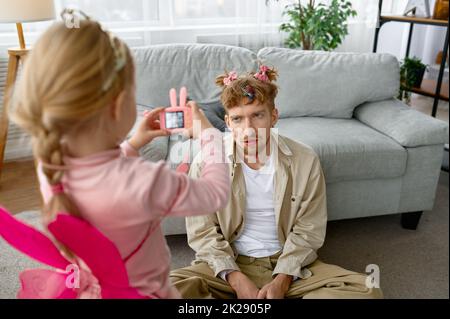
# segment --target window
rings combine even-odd
[[[235,14],[236,0],[213,0],[209,1],[195,0],[173,0],[174,8],[174,19],[180,20],[193,19],[216,18],[232,18]]]
[[[284,6],[294,0],[269,1],[269,6],[264,5],[266,0],[129,0],[55,0],[55,8],[58,16],[64,7],[78,8],[102,23],[107,28],[116,33],[132,46],[177,42],[196,42],[197,35],[226,34],[234,34],[239,31],[239,26],[243,25],[254,29],[245,31],[260,32],[262,26],[268,26],[270,30],[266,30],[279,36],[278,27],[282,19],[282,13]],[[17,36],[14,24],[0,24],[0,55],[5,54],[8,47],[17,46]],[[24,30],[27,43],[32,44],[43,30],[47,28],[52,22],[24,23]]]

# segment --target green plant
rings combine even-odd
[[[400,86],[399,93],[397,98],[401,100],[405,100],[409,104],[411,92],[410,94],[411,89],[415,86],[419,86],[423,76],[424,71],[427,69],[427,65],[423,63],[420,59],[416,57],[410,58],[406,57],[400,64]]]
[[[357,15],[356,11],[352,9],[352,5],[350,1],[346,0],[332,0],[329,6],[321,3],[316,5],[315,0],[310,0],[307,4],[303,5],[300,0],[297,3],[286,5],[283,15],[289,16],[290,22],[284,23],[280,26],[280,30],[290,33],[285,43],[288,47],[293,48],[300,47],[305,50],[321,50],[330,51],[336,48],[343,41],[344,37],[348,34],[348,30],[346,22],[348,17]],[[267,5],[269,0],[265,0]]]

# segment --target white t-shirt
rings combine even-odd
[[[265,165],[258,170],[254,170],[244,163],[242,163],[242,169],[244,176],[246,188],[246,210],[244,220],[244,227],[240,235],[234,242],[234,246],[238,254],[257,258],[270,256],[275,254],[281,250],[281,246],[278,237],[277,223],[276,222],[274,200],[274,175],[275,173],[273,159],[271,155]]]
[[[258,170],[252,169],[242,162],[242,169],[244,176],[246,188],[246,211],[244,219],[244,228],[239,237],[233,242],[238,254],[258,258],[271,256],[282,250],[278,237],[278,231],[275,213],[274,198],[274,184],[275,166],[272,154],[265,165]],[[217,275],[226,281],[226,276],[234,270],[223,270]],[[293,277],[294,282],[299,277]]]

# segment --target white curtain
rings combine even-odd
[[[279,25],[287,19],[281,15],[285,6],[297,0],[269,0],[266,6],[266,0],[95,0],[55,0],[57,13],[64,7],[78,7],[117,33],[132,46],[138,46],[178,42],[223,43],[257,49],[264,46],[282,46],[286,35],[279,32]],[[378,0],[350,0],[358,14],[355,18],[350,18],[348,22],[349,34],[336,51],[368,52],[372,50],[373,37],[377,20]],[[428,64],[433,61],[439,49],[435,48],[438,43],[442,43],[445,33],[444,28],[416,25],[410,53],[422,56]],[[405,54],[408,24],[390,23],[385,25],[380,33],[379,50],[393,54],[400,58]],[[17,36],[14,24],[0,24],[0,55],[5,55],[8,47],[17,46]],[[51,22],[39,22],[24,24],[26,40],[31,45]],[[408,0],[383,0],[383,14],[402,14]],[[315,0],[327,4],[332,0]],[[434,0],[430,0],[430,9],[434,7]],[[304,4],[310,0],[301,0]]]
[[[285,6],[298,0],[269,0],[267,4],[265,0],[101,0],[55,0],[56,11],[60,12],[63,7],[70,7],[79,8],[99,21],[122,37],[130,46],[138,46],[178,42],[183,43],[221,43],[246,47],[255,50],[265,46],[282,46],[286,36],[279,31],[279,25],[288,18],[281,16]],[[358,13],[357,17],[349,19],[349,34],[337,51],[370,52],[376,20],[377,0],[350,0]],[[15,32],[15,26],[10,24],[0,24],[0,55],[5,53],[8,47],[17,45],[17,36]],[[49,26],[51,22],[39,22],[24,24],[26,40],[29,44],[33,43],[45,28]],[[332,0],[316,0],[316,3],[328,3]],[[300,0],[306,3],[310,0]]]
[[[348,31],[349,33],[340,46],[335,50],[342,52],[371,52],[373,45],[374,35],[377,22],[378,0],[351,0],[352,6],[357,13],[357,17],[350,17],[348,23]]]
[[[266,5],[265,0],[246,0],[238,1],[235,9],[236,11],[234,22],[235,26],[232,31],[234,34],[233,39],[234,45],[245,47],[250,49],[256,51],[263,47],[272,46],[282,47],[286,36],[279,31],[279,27],[283,21],[282,13],[286,5],[290,4],[294,1],[284,0],[279,1],[269,0]]]

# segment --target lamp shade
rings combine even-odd
[[[28,22],[50,20],[55,18],[55,11],[54,4],[53,0],[0,0],[0,23],[15,23]]]

